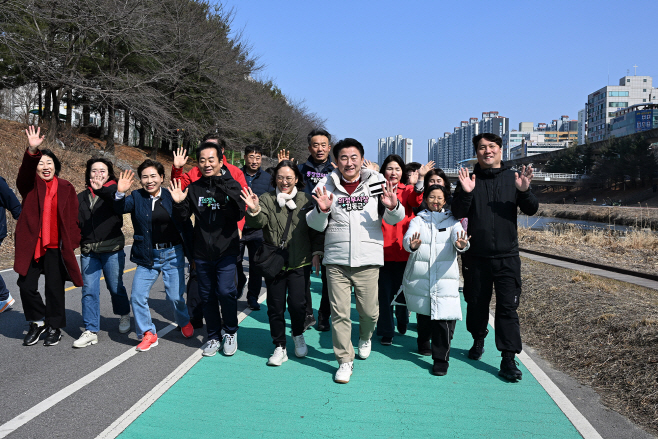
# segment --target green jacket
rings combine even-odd
[[[324,246],[324,234],[309,227],[306,221],[306,213],[315,207],[311,196],[302,191],[298,191],[294,200],[297,207],[292,213],[293,217],[287,239],[287,247],[289,254],[288,268],[296,268],[311,264],[313,254],[322,254]],[[264,241],[270,244],[276,245],[280,244],[285,227],[289,210],[286,206],[281,209],[276,201],[276,190],[264,194],[259,197],[259,203],[260,211],[254,215],[248,211],[246,217],[246,225],[252,228],[262,228]]]

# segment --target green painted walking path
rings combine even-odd
[[[378,337],[374,336],[371,356],[366,360],[355,359],[351,383],[342,385],[332,382],[337,366],[332,350],[331,333],[310,329],[304,334],[310,353],[303,359],[295,358],[292,337],[288,335],[289,360],[279,368],[265,365],[274,348],[270,335],[265,302],[260,310],[250,314],[241,324],[238,337],[238,351],[234,357],[217,356],[202,359],[121,434],[120,438],[338,438],[354,437],[367,438],[487,438],[581,438],[576,429],[525,367],[520,365],[525,377],[518,383],[508,383],[497,376],[500,360],[491,331],[486,340],[486,351],[481,361],[468,360],[467,354],[472,342],[463,321],[457,322],[448,373],[444,378],[431,375],[432,359],[417,354],[414,314],[407,335],[395,337],[393,346],[380,346]],[[313,276],[314,310],[319,306],[321,281]],[[356,347],[358,340],[358,317],[353,303],[353,342]]]

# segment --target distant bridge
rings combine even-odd
[[[554,186],[574,186],[584,175],[578,174],[534,172],[532,183],[534,184]],[[456,183],[458,179],[458,169],[454,168],[452,169],[443,169],[447,177],[451,178]]]

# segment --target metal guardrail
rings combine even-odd
[[[533,175],[533,181],[549,181],[570,182],[574,182],[582,178],[584,176],[581,174],[553,173],[534,172]],[[448,177],[457,177],[459,169],[455,168],[450,169],[442,169]]]

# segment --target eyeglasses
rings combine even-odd
[[[276,179],[277,182],[281,182],[285,181],[289,183],[294,181],[295,177],[288,176],[288,177],[281,176],[277,176]]]

